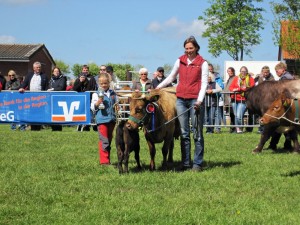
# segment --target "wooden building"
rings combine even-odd
[[[50,79],[52,68],[56,65],[51,55],[47,49],[44,44],[0,44],[0,71],[1,75],[6,76],[9,70],[13,70],[20,76],[26,76],[29,72],[33,71],[33,63],[37,61],[41,62],[42,66],[42,71],[47,74]]]

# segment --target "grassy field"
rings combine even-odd
[[[222,134],[205,135],[205,155],[206,169],[202,172],[196,173],[191,171],[179,172],[174,168],[179,164],[180,156],[179,140],[176,144],[174,154],[175,166],[168,171],[160,170],[162,155],[159,148],[156,158],[157,169],[154,173],[149,171],[149,156],[145,141],[141,137],[141,161],[144,169],[140,172],[136,171],[134,157],[130,157],[130,173],[126,175],[119,175],[116,168],[117,156],[114,142],[111,155],[113,166],[100,166],[98,162],[98,153],[97,146],[98,136],[96,132],[76,132],[74,127],[64,127],[63,132],[52,132],[50,128],[37,132],[25,131],[27,132],[11,131],[8,125],[0,125],[0,132],[0,224],[163,224],[221,224],[300,224],[299,200],[300,196],[300,156],[286,152],[282,150],[275,153],[270,150],[265,150],[259,155],[252,155],[251,151],[258,142],[259,136],[256,132],[239,135],[235,134],[229,134],[224,128]],[[279,146],[283,146],[283,138]]]

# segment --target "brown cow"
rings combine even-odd
[[[297,136],[297,132],[300,132],[300,124],[298,123],[299,119],[299,106],[300,100],[290,98],[289,92],[283,92],[270,106],[269,108],[260,120],[261,124],[267,125],[273,129],[280,133],[285,133],[289,131],[290,137],[294,144],[293,153],[300,153],[298,140]],[[297,114],[297,119],[296,117]]]
[[[176,101],[175,88],[170,87],[159,90],[152,90],[148,96],[144,96],[144,94],[137,92],[132,93],[132,98],[130,102],[130,116],[126,125],[129,130],[136,130],[139,126],[143,125],[144,134],[148,145],[151,159],[150,162],[150,170],[155,170],[155,153],[156,155],[155,143],[159,143],[164,142],[162,149],[163,159],[162,166],[165,170],[167,166],[167,162],[173,162],[173,158],[174,138],[178,138],[180,134],[179,122],[175,118],[177,114],[176,107]],[[148,112],[152,110],[153,114]]]
[[[300,80],[284,80],[280,81],[267,81],[260,84],[252,88],[245,92],[246,101],[247,107],[250,113],[257,114],[261,117],[268,109],[268,108],[273,101],[280,96],[281,92],[282,93],[286,88],[294,98],[300,98]],[[264,131],[261,135],[260,141],[258,145],[252,152],[255,153],[260,153],[262,150],[264,145],[268,140],[274,133],[274,129],[266,124],[264,127]]]

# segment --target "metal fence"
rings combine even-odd
[[[243,125],[235,125],[234,121],[234,115],[233,110],[230,103],[226,103],[225,98],[230,99],[230,95],[235,95],[238,93],[232,92],[227,92],[223,91],[218,94],[219,95],[216,100],[216,109],[209,112],[211,113],[206,113],[210,110],[207,110],[210,106],[205,103],[212,101],[206,98],[213,98],[206,94],[204,103],[205,110],[205,120],[204,127],[222,128],[223,127],[229,128],[238,127],[244,127],[248,128],[259,127],[259,116],[251,114],[246,110],[243,120]],[[119,97],[119,100],[126,102],[124,103],[120,103],[120,109],[118,113],[118,120],[124,120],[128,119],[129,111],[129,99],[126,97]],[[132,93],[132,91],[127,91],[121,90],[124,85],[132,86],[132,82],[127,81],[123,81],[117,84],[119,88],[115,90],[118,93]],[[213,121],[213,123],[208,123],[208,121]]]

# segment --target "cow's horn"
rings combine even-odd
[[[128,93],[124,94],[123,93],[121,94],[117,94],[118,96],[123,97],[127,97],[131,98],[132,97],[132,93]]]
[[[135,98],[131,98],[133,99],[140,100],[145,98],[145,94],[144,93],[139,97]]]

